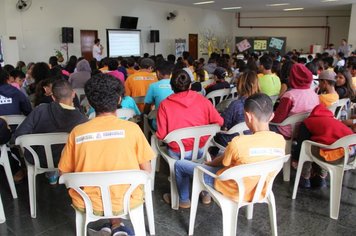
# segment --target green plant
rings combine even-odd
[[[55,56],[58,58],[63,57],[63,55],[61,51],[56,49],[55,50]]]

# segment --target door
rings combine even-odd
[[[93,59],[92,53],[92,49],[94,44],[94,40],[98,37],[98,31],[96,30],[80,30],[81,48],[81,54],[85,59],[89,61],[92,59]]]
[[[198,59],[198,34],[189,34],[189,52],[191,56],[195,59]]]

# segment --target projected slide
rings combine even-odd
[[[107,47],[108,55],[109,57],[128,56],[140,56],[141,52],[141,46],[140,33],[142,33],[138,30],[129,30],[131,31],[123,30],[117,30],[107,29]]]

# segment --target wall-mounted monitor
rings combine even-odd
[[[108,29],[106,30],[107,34],[107,53],[108,57],[129,56],[140,56],[141,54],[141,31],[139,30],[132,30],[112,29]]]
[[[138,17],[132,17],[126,16],[122,16],[121,19],[120,28],[123,29],[137,29]]]

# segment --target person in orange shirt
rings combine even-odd
[[[152,74],[153,69],[155,64],[153,60],[148,58],[143,58],[140,63],[140,70],[136,73],[128,77],[125,83],[125,94],[128,96],[135,97],[146,96],[150,84],[151,84],[158,81],[156,76]],[[141,103],[137,104],[141,112],[143,112],[144,108],[144,103]]]
[[[319,96],[320,103],[325,105],[327,107],[331,106],[331,105],[339,100],[339,96],[335,89],[336,79],[336,73],[333,71],[327,70],[325,70],[320,73],[318,80],[319,80],[319,88],[321,92]]]
[[[129,58],[127,61],[127,67],[128,65],[127,71],[127,75],[129,76],[139,71],[135,69],[135,60],[133,58]]]
[[[271,98],[262,93],[257,93],[247,98],[244,105],[245,122],[249,128],[253,133],[252,135],[244,135],[235,137],[228,145],[223,155],[214,159],[213,161],[201,166],[213,173],[219,175],[228,169],[235,166],[263,161],[285,155],[285,141],[282,135],[273,132],[269,130],[269,123],[273,116],[273,104]],[[175,164],[175,173],[179,195],[180,202],[187,203],[183,205],[190,207],[190,188],[189,181],[193,176],[194,168],[200,164],[185,160],[178,160]],[[238,200],[238,191],[236,183],[232,180],[222,181],[213,178],[205,174],[204,179],[205,183],[213,187],[224,195],[234,200]],[[248,177],[245,182],[246,193],[245,198],[248,201],[252,200],[253,194],[259,179],[255,177]]]
[[[103,74],[99,74],[89,79],[85,86],[85,92],[90,105],[93,107],[96,113],[96,117],[90,121],[76,127],[72,131],[69,135],[67,143],[64,149],[58,166],[60,173],[79,172],[111,171],[116,170],[144,170],[150,173],[151,169],[150,161],[155,155],[140,128],[137,124],[116,118],[116,112],[117,106],[120,102],[123,94],[123,86],[121,82],[109,75]],[[123,198],[128,186],[116,186],[111,188],[111,196],[113,213],[118,214],[123,208]],[[111,219],[111,224],[103,226],[100,230],[112,233],[112,235],[134,235],[133,231],[122,224],[120,219]],[[99,189],[95,187],[84,187],[82,190],[88,194],[92,202],[94,214],[103,215],[103,207]],[[137,188],[130,197],[131,209],[143,203],[143,189]],[[70,189],[69,194],[76,209],[84,211],[85,207],[82,199],[75,190]]]

